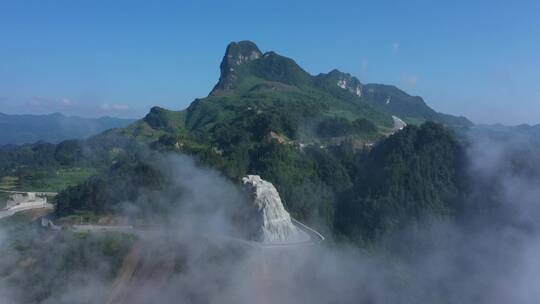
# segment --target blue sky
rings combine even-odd
[[[411,94],[423,96],[427,103],[437,110],[448,113],[464,115],[479,123],[540,123],[540,1],[268,1],[44,1],[0,1],[0,112],[15,113],[47,113],[57,111],[71,115],[141,117],[153,104],[172,109],[184,109],[194,98],[206,96],[219,77],[219,64],[229,41],[252,40],[264,51],[272,50],[294,59],[310,73],[315,74],[337,68],[359,77],[362,82],[394,84]]]

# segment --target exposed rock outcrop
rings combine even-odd
[[[244,63],[255,60],[261,57],[262,53],[254,43],[250,41],[241,41],[239,42],[233,42],[228,45],[226,52],[222,60],[220,67],[221,72],[219,81],[213,89],[210,95],[213,95],[217,92],[222,91],[227,91],[232,89],[234,83],[237,78],[236,71],[237,68]]]
[[[277,133],[271,130],[267,136],[267,140],[270,142],[274,141],[280,144],[285,144],[289,143],[289,140],[283,135]]]
[[[396,116],[392,116],[392,117],[394,124],[393,131],[396,132],[401,130],[405,128],[407,125],[403,120]]]
[[[252,238],[256,241],[267,243],[284,243],[297,241],[301,238],[302,234],[292,222],[289,213],[285,210],[278,192],[272,183],[266,181],[257,175],[249,175],[243,178],[243,185],[251,196],[255,215],[255,232]]]
[[[336,85],[341,88],[347,90],[351,93],[361,97],[363,90],[363,86],[359,80],[355,77],[348,73],[344,73],[340,71],[335,69],[328,73],[326,77],[336,80]]]

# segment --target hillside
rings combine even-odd
[[[418,97],[412,97],[394,87],[361,84],[355,77],[336,71],[311,77],[291,59],[270,52],[263,53],[251,42],[229,44],[221,66],[220,80],[207,97],[195,100],[186,110],[174,111],[154,106],[145,117],[126,127],[108,130],[85,139],[65,140],[59,143],[40,143],[0,148],[0,189],[57,191],[53,221],[66,229],[40,229],[37,225],[13,226],[4,245],[13,244],[18,262],[15,267],[4,261],[0,268],[14,296],[26,303],[39,303],[67,293],[71,282],[90,287],[91,292],[76,293],[74,302],[148,303],[156,299],[155,291],[161,294],[185,285],[186,280],[174,281],[192,272],[208,274],[213,284],[227,287],[235,267],[246,261],[244,245],[221,241],[233,235],[245,240],[256,213],[244,204],[249,190],[240,186],[244,175],[257,175],[272,184],[271,196],[280,198],[279,209],[322,232],[330,240],[367,248],[412,224],[419,224],[425,217],[446,218],[459,214],[465,187],[463,149],[451,129],[463,130],[471,124],[465,119],[440,114],[431,109]],[[243,278],[262,287],[267,283],[254,281],[269,271],[286,274],[293,265],[305,265],[305,258],[264,268],[248,268]],[[134,228],[132,234],[74,230],[74,223],[83,223],[93,227],[119,224]],[[204,291],[187,294],[190,302],[211,303]],[[302,273],[308,273],[320,266],[321,258],[315,257]],[[396,102],[391,108],[379,102],[389,95]],[[141,290],[152,290],[149,300],[138,295]],[[294,254],[284,254],[279,249],[275,252],[289,260]],[[256,257],[268,255],[255,248]],[[408,124],[396,126],[401,117]],[[100,286],[88,285],[94,280],[99,280]],[[279,275],[273,284],[283,281]],[[201,284],[209,282],[205,275]],[[199,290],[198,284],[189,284]]]
[[[44,176],[50,180],[62,170],[74,168],[91,169],[92,174],[64,184],[64,190],[58,196],[57,217],[83,212],[97,216],[116,212],[118,204],[127,200],[136,201],[142,213],[152,209],[151,200],[137,200],[142,190],[152,191],[169,184],[155,164],[164,153],[179,153],[191,155],[202,165],[216,169],[233,182],[240,183],[242,177],[251,174],[259,175],[276,186],[292,216],[302,220],[318,219],[334,233],[362,242],[372,240],[397,226],[383,223],[389,221],[398,223],[425,213],[447,214],[452,212],[459,171],[459,146],[446,127],[462,129],[471,125],[468,120],[438,113],[427,106],[420,97],[413,97],[394,87],[378,85],[364,85],[352,76],[335,70],[327,74],[310,75],[291,59],[272,52],[262,53],[253,42],[244,41],[228,45],[222,64],[219,81],[207,97],[195,100],[186,110],[176,111],[155,107],[142,119],[124,128],[111,130],[84,140],[63,142],[57,145],[30,145],[2,150],[0,154],[0,173],[18,181],[18,186],[35,184]],[[375,211],[369,208],[359,210],[340,201],[345,197],[350,202],[388,206]],[[394,115],[413,125],[400,132],[394,128]],[[358,228],[346,223],[368,217],[375,221]],[[380,172],[380,185],[365,186],[372,173]],[[417,178],[414,185],[400,178],[401,169]],[[385,176],[389,168],[395,168],[396,175]],[[437,197],[432,189],[449,195]],[[425,123],[420,127],[414,126],[425,121],[433,121],[438,123]],[[433,165],[443,154],[444,162]],[[40,177],[35,175],[37,167],[42,172]],[[398,219],[395,214],[410,214]],[[380,100],[393,99],[388,105]],[[426,162],[425,166],[417,166],[418,162]],[[402,195],[411,192],[411,196]]]
[[[433,120],[451,127],[465,128],[470,124],[467,120],[440,114],[432,110],[418,97],[412,97],[396,88],[376,85],[363,85],[352,76],[335,71],[325,75],[311,76],[290,59],[271,52],[263,54],[251,41],[229,44],[221,66],[221,77],[208,97],[195,100],[185,111],[174,111],[155,107],[142,119],[126,128],[111,131],[106,135],[129,139],[141,147],[147,146],[156,152],[192,154],[202,165],[215,168],[237,184],[246,174],[257,174],[275,184],[292,216],[303,220],[320,219],[337,234],[361,242],[373,240],[398,226],[400,222],[420,217],[424,214],[449,214],[455,211],[455,198],[460,189],[456,178],[460,173],[461,148],[448,130],[436,123],[426,123],[419,127],[410,126],[392,136],[392,117],[396,114],[416,123]],[[64,216],[77,211],[104,213],[114,212],[118,203],[126,200],[135,201],[142,188],[168,184],[154,164],[159,154],[141,157],[123,156],[111,168],[79,185],[61,193],[58,198],[58,215]],[[376,103],[387,90],[395,102],[394,110],[381,111]],[[361,207],[365,204],[379,206],[377,210]],[[362,227],[355,226],[362,217],[370,220],[362,220]],[[103,136],[96,136],[93,142],[99,142]],[[148,210],[148,206],[137,206],[142,210]],[[123,189],[120,193],[108,189],[115,189]]]
[[[11,115],[0,113],[0,146],[5,145],[17,145],[34,143],[39,141],[51,143],[58,143],[64,140],[73,139],[82,139],[102,132],[108,129],[125,127],[135,120],[129,119],[123,119],[110,117],[92,118],[73,117],[65,116],[59,113],[44,115]]]
[[[155,142],[165,134],[175,137],[174,142],[182,141],[184,148],[194,142],[205,145],[209,144],[218,151],[226,152],[230,147],[246,139],[257,142],[265,138],[271,138],[297,145],[331,145],[347,139],[355,141],[358,146],[369,145],[393,132],[393,115],[409,124],[420,124],[426,121],[437,122],[454,129],[468,128],[473,124],[465,118],[438,113],[429,107],[421,97],[409,95],[396,87],[376,84],[363,84],[355,77],[337,70],[315,76],[310,75],[293,60],[273,52],[262,53],[252,41],[232,42],[227,48],[221,64],[219,81],[207,97],[194,100],[186,110],[172,111],[156,107],[142,120],[118,132],[146,143]]]

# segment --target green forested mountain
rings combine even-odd
[[[464,152],[452,135],[440,125],[428,121],[419,127],[410,126],[376,145],[366,156],[365,160],[359,163],[360,167],[354,176],[353,186],[340,196],[335,222],[337,231],[347,236],[364,238],[359,241],[371,241],[392,229],[403,226],[413,220],[419,220],[427,216],[440,217],[454,215],[459,211],[459,204],[463,199],[465,179],[464,165],[465,157]]]
[[[166,142],[178,143],[184,150],[195,150],[207,148],[206,154],[238,158],[237,149],[250,147],[265,140],[275,140],[279,142],[302,146],[317,145],[334,145],[346,140],[351,141],[358,147],[369,145],[391,133],[394,126],[392,116],[397,116],[412,124],[419,124],[425,121],[438,122],[453,128],[468,127],[471,123],[466,119],[438,113],[427,106],[420,97],[413,97],[392,86],[362,84],[353,76],[334,70],[329,73],[312,76],[306,72],[291,59],[272,52],[262,53],[253,42],[243,41],[228,46],[222,62],[220,79],[208,97],[195,100],[185,111],[172,111],[156,107],[143,119],[129,127],[118,131],[122,135],[144,142],[160,145]]]
[[[69,167],[97,168],[96,175],[60,193],[57,199],[57,216],[63,216],[82,211],[100,214],[115,212],[115,206],[123,201],[136,199],[140,189],[157,187],[165,182],[149,155],[162,152],[191,154],[202,164],[216,169],[236,183],[247,174],[257,174],[275,184],[283,198],[285,205],[294,217],[308,221],[319,219],[337,235],[362,242],[372,240],[408,220],[418,218],[425,214],[449,215],[455,211],[455,197],[459,191],[458,183],[460,148],[450,132],[441,125],[463,129],[471,124],[468,120],[438,113],[427,106],[420,97],[413,97],[394,87],[379,85],[364,85],[351,75],[334,70],[327,74],[310,75],[291,59],[272,52],[262,53],[253,42],[243,41],[228,46],[222,62],[220,80],[207,97],[195,100],[186,110],[173,111],[155,107],[142,119],[125,128],[108,131],[84,141],[70,141],[48,146],[25,146],[0,153],[0,169],[3,175],[17,175],[21,181],[26,181],[25,170],[28,166],[54,170]],[[392,116],[398,116],[412,125],[399,132],[394,128]],[[142,201],[151,207],[152,200]],[[425,121],[436,121],[417,126]]]

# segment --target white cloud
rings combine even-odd
[[[125,104],[114,104],[104,103],[99,106],[101,110],[106,111],[121,111],[128,110],[129,108],[129,106]]]
[[[60,100],[60,103],[65,106],[70,106],[74,104],[73,101],[67,98],[64,98]]]

